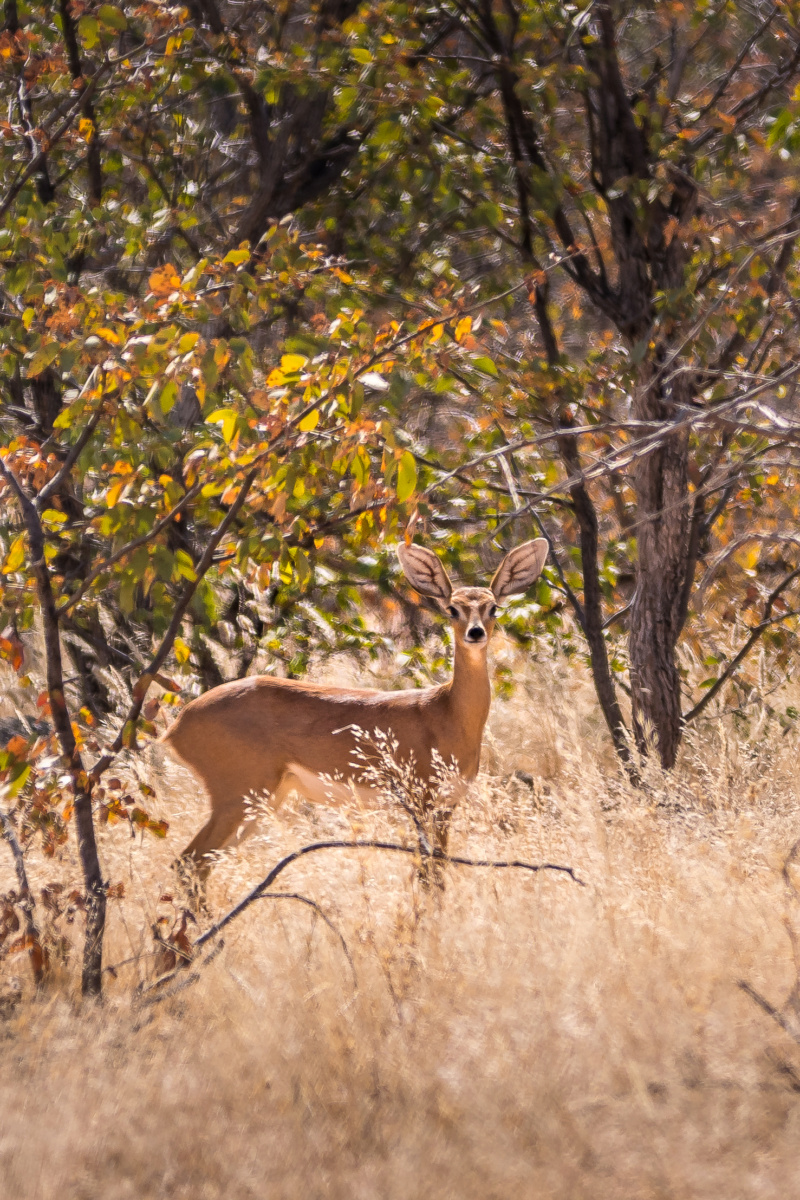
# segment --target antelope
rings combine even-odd
[[[246,800],[251,793],[271,793],[271,806],[276,810],[293,789],[313,803],[341,803],[358,790],[357,731],[380,732],[395,739],[398,761],[413,761],[414,771],[430,794],[435,788],[436,760],[452,763],[464,785],[474,780],[479,770],[482,736],[492,699],[486,654],[500,604],[509,596],[527,590],[541,573],[549,546],[541,537],[516,547],[504,559],[488,587],[455,587],[435,553],[419,544],[400,545],[396,550],[403,572],[417,592],[433,599],[453,624],[455,650],[452,676],[448,683],[420,690],[386,691],[322,685],[261,675],[219,685],[190,702],[160,740],[204,783],[212,806],[209,820],[186,847],[178,862],[193,864],[202,880],[210,868],[209,856],[233,840],[246,821]],[[448,816],[434,824],[434,839],[439,849],[446,852]]]

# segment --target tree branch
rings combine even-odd
[[[40,512],[50,497],[56,493],[65,481],[75,463],[91,439],[103,415],[104,403],[102,396],[97,408],[84,428],[76,442],[71,446],[64,461],[55,476],[39,491],[34,502]]]
[[[195,579],[188,582],[183,594],[176,605],[169,625],[156,652],[134,687],[133,700],[122,726],[110,748],[93,766],[90,773],[90,779],[96,782],[125,746],[135,747],[135,728],[149,688],[169,654],[186,612],[199,584],[213,564],[216,549],[235,520],[258,473],[253,469],[248,474],[226,516],[209,541],[203,555],[195,569]]]
[[[189,489],[179,502],[146,533],[132,540],[90,571],[76,592],[67,597],[58,608],[58,616],[65,614],[79,602],[96,579],[126,556],[158,536],[166,526],[173,522],[183,511],[188,504],[201,490],[202,484],[198,483]]]
[[[28,881],[23,852],[20,846],[9,814],[0,807],[0,822],[2,833],[10,848],[14,861],[18,884],[19,898],[19,906],[23,912],[25,924],[25,935],[34,978],[37,988],[41,986],[44,976],[45,959],[34,915],[35,903]]]
[[[269,893],[268,889],[283,871],[295,862],[309,854],[331,849],[372,849],[399,853],[416,857],[420,856],[421,846],[411,847],[396,843],[370,839],[332,840],[307,844],[283,857],[251,892],[194,941],[192,949],[195,954],[211,941],[215,940],[226,927],[258,900],[276,898],[278,894]],[[454,865],[495,869],[519,869],[534,873],[550,871],[566,875],[581,887],[587,886],[585,882],[577,876],[573,868],[551,863],[534,864],[523,860],[502,860],[474,859],[463,856],[448,854],[438,848],[434,848],[423,856]],[[159,987],[170,981],[188,964],[180,958],[174,971],[158,980],[154,987]],[[292,898],[299,898],[317,908],[313,901],[291,894]]]
[[[796,610],[791,610],[775,617],[771,616],[773,605],[780,595],[796,578],[800,577],[800,567],[787,575],[770,594],[765,604],[761,622],[751,630],[749,637],[722,674],[708,690],[706,694],[695,706],[681,717],[684,724],[700,715],[732,675],[767,628],[781,621],[798,614]]]
[[[52,720],[72,783],[77,839],[87,897],[86,929],[81,989],[85,995],[100,995],[102,986],[102,944],[105,925],[106,895],[99,860],[92,813],[91,789],[77,745],[65,696],[58,614],[46,559],[44,530],[35,504],[27,495],[4,458],[0,456],[0,473],[7,482],[19,503],[26,528],[31,558],[30,568],[35,580],[44,633],[47,685]]]

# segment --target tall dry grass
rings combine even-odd
[[[64,927],[73,946],[40,999],[29,997],[24,959],[3,963],[6,997],[18,974],[23,997],[0,1022],[0,1191],[9,1200],[199,1198],[546,1198],[786,1197],[800,1194],[800,1047],[736,985],[742,978],[780,1005],[796,980],[791,937],[799,902],[780,874],[786,853],[800,832],[797,737],[760,717],[737,733],[728,717],[690,731],[678,771],[669,779],[648,764],[645,789],[632,790],[617,772],[582,670],[544,661],[518,664],[516,697],[495,704],[486,741],[486,772],[455,818],[451,845],[460,852],[572,864],[588,886],[555,876],[449,868],[443,896],[420,892],[412,864],[399,856],[340,850],[302,860],[281,878],[281,888],[312,896],[339,927],[353,956],[357,989],[337,938],[305,907],[290,901],[261,901],[228,929],[225,948],[194,985],[150,1010],[131,1006],[132,989],[150,968],[151,926],[173,906],[158,897],[175,889],[168,862],[203,819],[203,803],[188,775],[167,763],[147,765],[159,778],[161,813],[172,822],[168,842],[133,839],[121,824],[101,831],[101,850],[108,875],[126,891],[111,907],[106,962],[135,959],[107,981],[107,1001],[100,1011],[78,1006],[75,986],[80,926]],[[403,833],[405,818],[397,814],[315,809],[300,802],[266,819],[255,837],[222,856],[208,888],[211,912],[223,912],[287,850],[322,836]],[[29,854],[32,878],[78,878],[72,844],[56,864]],[[0,891],[12,885],[10,860],[0,845]],[[518,768],[532,775],[533,787],[509,776]]]

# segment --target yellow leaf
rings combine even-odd
[[[398,469],[397,486],[397,492],[398,500],[403,502],[409,498],[416,489],[417,481],[417,468],[415,459],[411,452],[407,450],[401,456]]]
[[[472,328],[472,321],[471,317],[467,316],[461,319],[456,325],[455,330],[455,340],[460,343],[470,332]]]
[[[251,255],[249,249],[245,244],[245,247],[240,249],[230,251],[223,260],[224,263],[229,263],[235,265],[240,265],[248,261]]]
[[[310,412],[300,421],[298,426],[299,430],[304,432],[313,430],[318,425],[320,417],[319,409],[316,408]]]
[[[106,504],[109,509],[114,507],[118,502],[123,491],[128,484],[124,478],[115,482],[109,490],[106,496]]]
[[[174,645],[175,656],[179,664],[184,664],[189,660],[191,652],[189,647],[181,637],[176,637]]]
[[[266,382],[268,387],[278,387],[285,383],[285,376],[279,369],[275,368],[271,372],[268,377]]]
[[[95,134],[95,126],[93,120],[83,117],[79,121],[78,126],[80,135],[86,142],[90,142]]]
[[[305,365],[307,360],[304,356],[296,354],[282,355],[281,362],[281,369],[284,373],[289,374],[296,373]]]
[[[3,568],[4,574],[12,573],[18,570],[24,561],[25,553],[25,543],[24,534],[19,534],[12,543]]]

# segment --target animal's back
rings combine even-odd
[[[353,760],[358,742],[351,727],[356,726],[371,734],[376,729],[395,735],[401,759],[413,752],[419,770],[428,773],[437,727],[436,710],[442,698],[443,688],[393,692],[335,687],[259,676],[224,684],[191,701],[161,739],[185,764],[197,772],[213,790],[218,781],[233,790],[275,790],[284,771],[293,763],[317,773],[337,774],[347,778],[358,772]]]

